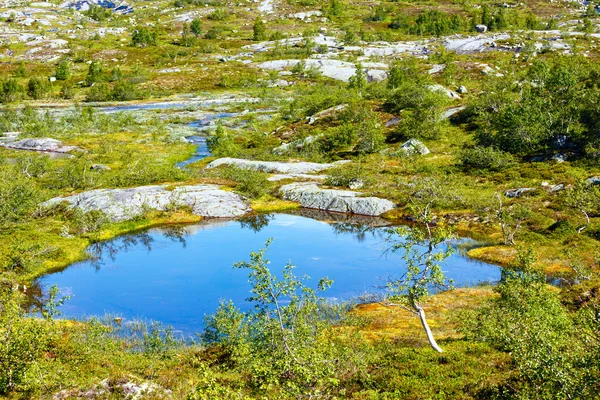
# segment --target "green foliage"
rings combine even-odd
[[[190,26],[190,30],[196,37],[197,38],[202,34],[203,28],[202,22],[199,18],[195,18],[191,21]]]
[[[562,305],[556,291],[546,285],[544,277],[535,271],[532,266],[535,254],[530,250],[520,252],[515,266],[511,269],[503,269],[502,278],[495,290],[500,296],[480,309],[466,314],[463,318],[463,329],[471,340],[484,341],[501,350],[511,354],[516,374],[510,380],[491,391],[489,398],[520,398],[557,399],[581,396],[581,376],[578,364],[577,353],[583,350],[575,339],[575,328],[569,313]]]
[[[513,155],[509,153],[489,147],[476,146],[472,148],[465,148],[458,154],[458,159],[463,168],[468,171],[469,170],[500,171],[505,170],[515,165],[516,161]]]
[[[38,205],[41,201],[41,194],[34,184],[32,184],[26,175],[24,176],[16,173],[15,169],[10,169],[2,168],[0,171],[0,226],[21,221],[32,215]]]
[[[56,329],[52,324],[45,321],[33,318],[26,318],[23,306],[23,295],[18,291],[18,287],[7,287],[5,282],[0,287],[0,349],[0,394],[5,394],[14,390],[22,384],[33,365],[41,358],[44,351],[48,350],[51,343],[56,333]],[[53,305],[58,305],[54,300],[58,290],[55,288],[50,292],[54,295],[51,299]],[[52,319],[54,313],[50,312],[44,315],[48,320]]]
[[[241,312],[231,303],[222,303],[217,313],[207,318],[207,327],[203,337],[205,342],[222,346],[234,368],[249,372],[252,385],[256,388],[279,387],[291,396],[298,396],[308,392],[326,393],[335,388],[337,380],[335,376],[351,356],[342,348],[341,343],[327,333],[331,321],[324,310],[331,309],[319,295],[331,285],[332,281],[325,278],[319,281],[315,290],[306,284],[308,277],[300,278],[292,273],[295,267],[288,263],[284,268],[279,279],[269,269],[265,253],[271,241],[267,241],[266,249],[251,253],[250,261],[236,263],[233,267],[248,269],[252,296],[247,300],[254,304],[253,311]]]
[[[94,60],[89,64],[88,72],[84,82],[86,86],[91,86],[95,83],[102,82],[104,79],[103,69],[101,64]]]
[[[27,94],[32,98],[37,100],[39,99],[43,99],[51,95],[52,91],[52,87],[48,80],[41,78],[35,77],[29,79],[27,86]]]
[[[223,177],[236,182],[235,190],[241,194],[252,199],[257,199],[263,196],[269,192],[269,184],[266,174],[258,171],[251,170],[233,167],[229,167],[223,170]]]
[[[261,18],[257,18],[253,26],[253,40],[256,41],[262,41],[267,39],[268,35],[266,25]]]
[[[54,76],[58,80],[64,81],[69,79],[71,75],[70,66],[68,59],[64,58],[58,62]]]
[[[425,83],[428,79],[428,77],[420,71],[418,62],[416,58],[410,57],[411,58],[402,59],[393,63],[388,76],[387,83],[387,87],[390,89],[396,89],[408,83],[421,84]]]
[[[342,1],[344,0],[330,0],[328,4],[324,6],[325,12],[330,18],[333,17],[342,17],[347,7],[347,5]]]
[[[13,71],[13,76],[16,77],[22,78],[27,76],[28,73],[25,62],[23,61],[21,61],[18,65],[14,72]]]
[[[361,63],[355,64],[356,71],[354,75],[349,78],[348,84],[348,88],[354,90],[359,94],[366,88],[367,84],[367,75]]]
[[[157,43],[157,32],[150,29],[146,27],[138,27],[133,31],[132,36],[132,45],[136,47],[146,47],[150,45],[155,46]]]
[[[219,157],[233,156],[240,150],[240,146],[235,142],[235,138],[232,134],[225,131],[223,127],[219,125],[216,130],[215,133],[207,138],[207,145],[212,154]]]
[[[24,90],[22,86],[16,79],[10,78],[0,82],[0,103],[8,103],[17,101],[22,99],[24,95]]]
[[[73,87],[70,83],[66,82],[64,82],[61,86],[59,93],[59,97],[66,100],[71,99],[74,97],[74,91]]]
[[[125,101],[132,100],[138,98],[136,88],[134,84],[127,80],[120,80],[115,83],[110,96],[113,100],[120,101]]]
[[[421,36],[431,35],[436,36],[447,35],[453,33],[465,31],[469,25],[467,20],[457,15],[452,15],[436,10],[427,10],[421,12],[415,17],[404,13],[397,16],[390,25],[390,28],[400,30],[409,34]]]
[[[86,99],[87,102],[98,102],[107,101],[111,99],[111,91],[109,85],[104,82],[95,84],[90,88],[87,94]]]
[[[226,19],[229,15],[229,12],[224,8],[217,8],[206,17],[209,19],[215,21],[222,21]]]
[[[595,131],[597,106],[594,101],[597,97],[597,88],[592,84],[595,68],[585,60],[577,57],[563,57],[556,58],[553,62],[538,60],[525,72],[503,78],[491,80],[483,94],[471,102],[470,109],[473,116],[472,120],[477,126],[476,134],[478,143],[484,146],[489,146],[518,155],[530,155],[545,151],[559,149],[566,142],[582,149],[598,140]]]
[[[442,106],[447,103],[447,98],[441,93],[426,85],[420,85],[417,83],[406,81],[402,85],[397,87],[386,101],[385,106],[390,112],[397,113],[401,113],[402,118],[397,128],[396,133],[401,139],[412,138],[438,138],[441,133],[443,124],[442,115]]]
[[[192,35],[190,27],[187,23],[184,23],[183,25],[181,39],[181,45],[185,47],[190,47],[194,46],[196,42],[197,36]]]
[[[99,22],[103,22],[112,15],[112,12],[108,9],[98,5],[92,4],[91,3],[88,10],[83,12],[84,14],[94,20]]]

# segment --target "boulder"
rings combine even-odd
[[[537,189],[533,188],[520,188],[516,189],[513,189],[505,191],[505,196],[511,198],[515,198],[520,197],[524,194],[528,192],[534,191]]]
[[[412,138],[407,141],[400,146],[398,153],[405,155],[425,155],[430,153],[430,150],[420,141],[416,139]]]
[[[467,88],[463,85],[462,85],[457,89],[458,93],[463,94],[467,94],[468,92]]]
[[[317,121],[323,118],[325,118],[333,115],[340,111],[341,111],[347,108],[348,104],[340,104],[321,111],[309,117],[308,118],[308,124],[313,124]]]
[[[316,183],[292,183],[281,187],[280,192],[283,199],[291,201],[297,202],[304,207],[322,210],[362,215],[378,216],[395,208],[394,203],[388,200],[375,197],[362,197],[360,192],[344,190],[326,189],[320,188]]]
[[[250,206],[241,196],[230,191],[224,191],[219,185],[198,184],[200,185],[178,186],[174,188],[164,185],[159,185],[122,189],[98,189],[84,192],[67,197],[60,197],[49,200],[41,205],[47,209],[63,202],[69,203],[69,208],[77,208],[84,212],[95,211],[103,211],[109,219],[116,222],[131,219],[144,214],[148,209],[164,211],[177,207],[189,207],[193,214],[205,217],[218,218],[227,218],[238,217],[251,212]]]
[[[586,178],[586,183],[590,185],[600,185],[600,176],[594,176],[587,179]]]
[[[482,24],[479,24],[475,26],[475,30],[480,33],[484,33],[487,32],[488,28],[487,26]]]
[[[301,174],[275,174],[266,179],[269,181],[275,182],[288,179],[297,180],[304,180],[321,181],[325,181],[328,177],[325,175],[321,175]]]
[[[272,150],[273,153],[281,155],[289,152],[290,150],[294,149],[298,150],[301,149],[305,146],[314,142],[319,139],[323,135],[317,135],[315,136],[309,136],[303,139],[300,139],[289,143],[283,144],[277,147]]]
[[[360,189],[364,187],[364,181],[360,179],[356,178],[355,178],[349,181],[348,188],[352,190],[356,190]]]
[[[107,171],[111,169],[111,168],[105,165],[101,164],[92,164],[94,165],[90,166],[90,170],[97,171]]]
[[[25,150],[45,152],[66,153],[75,150],[83,150],[75,146],[65,146],[61,141],[50,138],[31,138],[3,144],[2,146],[13,149],[20,150]]]
[[[449,89],[448,89],[441,85],[437,84],[433,84],[428,86],[431,91],[439,92],[440,93],[446,96],[451,99],[460,99],[460,98],[459,94]]]
[[[209,169],[218,167],[223,165],[234,166],[238,168],[254,170],[269,173],[294,174],[305,174],[319,172],[351,161],[345,160],[339,161],[332,163],[293,162],[280,162],[260,161],[231,158],[220,158],[210,163],[205,167]]]

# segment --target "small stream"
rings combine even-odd
[[[400,254],[384,253],[390,244],[386,242],[385,220],[366,217],[352,217],[309,210],[302,210],[291,214],[258,215],[238,220],[208,220],[200,224],[156,229],[126,235],[96,245],[89,249],[94,259],[74,264],[62,271],[43,276],[36,283],[38,290],[57,285],[63,295],[74,295],[62,308],[65,317],[72,318],[109,314],[123,317],[126,321],[138,318],[158,321],[188,335],[203,329],[204,315],[213,313],[217,308],[220,300],[233,300],[243,311],[252,307],[246,300],[249,296],[248,270],[232,269],[232,263],[249,259],[250,252],[262,249],[269,238],[274,239],[267,254],[271,270],[277,274],[289,260],[297,266],[295,274],[299,276],[309,275],[313,286],[325,275],[334,280],[333,287],[324,294],[332,301],[348,300],[369,294],[381,294],[381,288],[390,276],[400,276],[404,270],[404,264]],[[498,281],[501,270],[496,266],[473,260],[457,252],[445,261],[444,270],[457,287]]]

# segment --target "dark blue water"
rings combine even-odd
[[[183,168],[190,164],[205,158],[212,155],[208,147],[207,142],[207,138],[200,136],[192,136],[185,138],[192,144],[196,145],[196,150],[194,154],[188,159],[177,164],[178,167]]]
[[[90,261],[77,263],[64,270],[41,278],[40,283],[46,289],[56,283],[63,294],[74,295],[62,309],[65,316],[79,318],[92,315],[117,314],[127,319],[140,318],[159,321],[185,333],[192,333],[202,330],[204,315],[215,311],[221,299],[232,299],[242,310],[251,307],[245,300],[249,295],[248,271],[231,268],[234,262],[249,259],[249,252],[261,249],[268,238],[275,238],[267,254],[272,271],[280,271],[289,260],[297,266],[296,275],[310,275],[314,284],[325,275],[335,281],[325,297],[335,299],[350,299],[368,292],[376,292],[388,276],[400,276],[403,271],[403,263],[399,254],[382,255],[389,245],[381,238],[382,228],[362,234],[355,224],[348,231],[348,225],[335,225],[296,215],[277,214],[243,221],[217,221],[189,226],[179,231],[154,229],[142,234],[127,235],[106,243],[102,249],[104,257],[100,265]],[[446,275],[455,280],[456,287],[500,279],[500,269],[495,266],[471,260],[455,252],[445,263]]]

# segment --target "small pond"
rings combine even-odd
[[[79,262],[60,272],[53,273],[40,278],[37,283],[45,290],[56,284],[64,295],[74,295],[62,309],[65,317],[78,318],[109,313],[128,319],[138,318],[157,321],[173,326],[175,330],[188,334],[202,330],[205,315],[215,311],[221,299],[232,299],[242,310],[251,307],[245,300],[249,295],[248,271],[231,268],[234,262],[249,259],[250,252],[262,249],[269,238],[274,239],[267,254],[273,272],[280,271],[289,260],[296,266],[296,276],[308,275],[315,286],[319,278],[327,276],[335,281],[325,296],[333,300],[346,300],[377,291],[388,276],[400,276],[403,271],[403,262],[399,254],[383,254],[389,245],[384,240],[384,227],[374,227],[386,223],[381,219],[350,217],[304,210],[291,214],[260,215],[236,221],[212,221],[175,228],[152,229],[145,232],[127,235],[105,242],[90,250],[98,258],[94,261]],[[456,251],[445,263],[445,272],[459,286],[498,281],[501,270],[496,266],[472,260]]]

